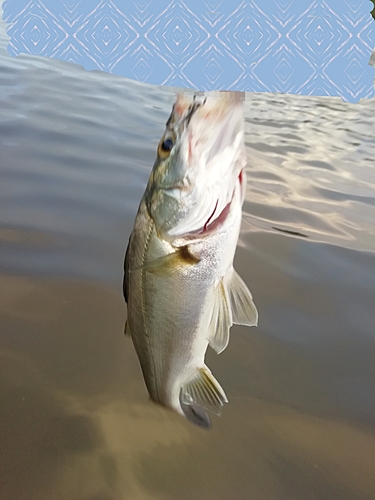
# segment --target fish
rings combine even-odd
[[[141,367],[145,383],[151,400],[184,416],[192,423],[207,429],[212,426],[208,411],[220,416],[222,407],[228,402],[225,392],[205,363],[205,357],[208,346],[219,354],[225,350],[229,342],[230,329],[233,324],[252,326],[258,325],[258,312],[248,287],[234,269],[233,262],[240,232],[243,204],[245,197],[247,160],[244,139],[243,102],[233,93],[216,92],[199,95],[177,94],[164,133],[158,145],[156,159],[137,213],[125,256],[123,289],[127,308],[125,334],[131,336]]]

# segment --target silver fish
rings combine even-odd
[[[220,354],[228,345],[230,327],[234,324],[257,326],[258,314],[250,292],[232,266],[240,230],[242,210],[246,187],[243,104],[228,93],[194,98],[178,95],[166,125],[166,130],[158,146],[157,157],[145,192],[140,204],[125,256],[124,293],[128,311],[125,332],[131,335],[141,366],[148,391],[152,400],[176,411],[198,425],[208,428],[212,425],[206,409],[220,415],[221,406],[228,401],[225,392],[205,364],[205,355],[208,345]]]

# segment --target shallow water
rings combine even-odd
[[[229,348],[219,356],[208,352],[208,364],[226,391],[230,401],[210,433],[195,427],[177,415],[149,402],[132,342],[122,336],[126,311],[122,296],[123,254],[174,96],[172,89],[154,87],[104,73],[89,72],[66,62],[29,56],[11,58],[6,51],[5,25],[1,22],[0,45],[0,500],[240,499],[269,500],[375,499],[375,329],[375,138],[375,99],[349,105],[338,99],[266,94],[248,96],[246,103],[246,137],[248,156],[248,184],[242,231],[235,265],[253,293],[261,318],[257,329],[233,327]]]

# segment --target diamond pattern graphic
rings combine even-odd
[[[112,0],[5,0],[3,4],[3,16],[10,38],[8,50],[13,57],[23,53],[56,58],[80,64],[88,70],[98,69],[152,84],[176,86],[201,90],[226,90],[256,92],[276,92],[312,95],[326,95],[339,96],[345,101],[356,102],[360,99],[374,96],[374,68],[368,64],[375,45],[375,24],[370,13],[374,5],[368,0]]]
[[[301,33],[302,27],[291,34],[291,39],[299,41],[301,36],[304,36],[306,41],[306,46],[309,52],[317,55],[321,57],[329,52],[332,47],[338,40],[337,35],[335,39],[335,33],[326,18],[319,16],[317,16],[310,19],[307,25]]]

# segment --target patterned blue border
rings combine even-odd
[[[3,4],[4,16],[10,40],[8,50],[12,56],[25,53],[61,59],[79,64],[88,70],[98,69],[153,84],[197,89],[206,91],[216,89],[255,92],[275,92],[299,94],[340,96],[343,100],[353,102],[374,96],[374,68],[368,65],[375,42],[375,24],[370,12],[373,6],[370,0],[246,0],[177,0],[36,0],[5,0]]]

